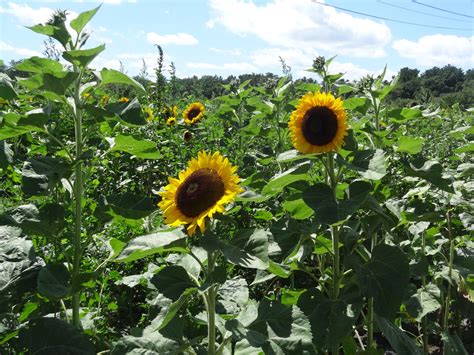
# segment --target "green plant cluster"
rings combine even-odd
[[[9,354],[380,354],[391,351],[400,354],[466,354],[474,352],[474,250],[473,113],[459,105],[438,109],[430,102],[412,107],[395,107],[386,100],[397,91],[398,76],[389,82],[382,76],[366,78],[356,85],[342,81],[343,74],[329,72],[332,59],[317,58],[309,71],[318,74],[322,83],[291,80],[291,69],[284,65],[284,75],[261,83],[234,80],[223,86],[212,100],[186,94],[177,97],[176,77],[168,81],[158,66],[156,83],[136,80],[115,69],[90,70],[89,65],[106,47],[84,48],[89,35],[84,29],[100,7],[82,13],[69,24],[74,33],[69,33],[60,12],[47,23],[30,29],[58,43],[64,64],[51,58],[32,57],[21,61],[13,68],[18,75],[0,74],[0,353]],[[237,167],[244,192],[220,215],[210,220],[205,233],[187,236],[182,228],[167,228],[157,206],[160,190],[201,150],[222,152]],[[321,90],[342,97],[350,128],[341,151],[322,154],[301,154],[292,148],[287,123],[302,94]],[[200,100],[206,107],[205,117],[194,125],[185,125],[178,115],[177,125],[167,125],[165,117],[175,105],[181,113],[189,103]]]

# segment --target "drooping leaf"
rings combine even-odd
[[[0,142],[0,168],[5,169],[12,162],[13,156],[13,151],[11,148],[11,144],[9,144],[5,141],[3,140],[1,141]]]
[[[397,247],[383,244],[375,247],[369,260],[365,263],[356,269],[357,279],[362,292],[365,296],[374,298],[374,309],[377,314],[388,319],[392,319],[398,311],[408,289],[409,273],[409,265],[408,260],[404,253]]]
[[[139,158],[146,159],[157,159],[161,157],[161,155],[157,148],[155,143],[149,140],[143,139],[139,139],[132,136],[119,135],[113,139],[113,143],[114,141],[111,151],[122,151],[134,155]]]
[[[57,40],[65,47],[71,41],[71,37],[64,24],[65,23],[61,23],[61,24],[57,26],[49,25],[50,24],[44,25],[40,24],[34,26],[26,27],[37,33],[46,35]]]
[[[166,267],[162,269],[152,277],[151,282],[158,290],[162,294],[166,297],[174,301],[178,299],[186,289],[196,287],[196,285],[191,279],[186,270],[181,266],[172,265]]]
[[[28,349],[28,353],[41,355],[52,354],[90,355],[96,354],[94,346],[89,340],[85,334],[69,323],[59,319],[53,318],[42,318],[34,320],[27,328],[21,328],[19,335],[19,342],[20,348]]]
[[[386,175],[385,159],[385,155],[382,149],[378,149],[376,150],[370,150],[358,151],[354,152],[354,158],[350,166],[352,168],[358,172],[363,178],[371,180],[379,180]]]
[[[452,334],[450,334],[447,332],[443,332],[442,335],[443,344],[444,348],[444,353],[447,355],[468,355],[468,353],[464,346],[462,341],[456,333]]]
[[[442,176],[443,172],[442,165],[438,161],[434,160],[430,160],[428,161],[422,162],[422,165],[415,166],[415,165],[411,163],[406,165],[407,173],[411,176],[419,177],[429,182],[440,189],[447,192],[454,193],[454,190],[451,184],[451,181],[447,179]]]
[[[64,51],[62,55],[64,59],[73,64],[82,67],[87,67],[90,62],[98,55],[105,50],[105,45],[103,44],[93,48],[82,50],[74,50]]]
[[[263,270],[267,269],[269,265],[268,252],[268,232],[261,229],[256,229],[254,230],[240,230],[233,239],[231,243],[219,242],[219,247],[227,261],[246,268],[259,269]]]
[[[129,77],[125,74],[113,69],[104,68],[101,72],[102,85],[111,84],[123,84],[132,86],[137,89],[143,93],[145,93],[145,90],[142,85],[133,79]]]
[[[441,308],[441,302],[440,304],[441,295],[441,291],[435,284],[429,284],[417,290],[415,294],[411,296],[406,305],[407,310],[409,314],[413,317],[419,322],[428,314],[437,310]]]
[[[114,260],[118,262],[129,262],[153,255],[158,253],[169,252],[187,252],[186,243],[186,236],[179,230],[176,229],[172,230],[166,230],[147,235],[141,236],[133,239],[125,246]]]
[[[12,100],[16,98],[17,94],[14,88],[13,87],[11,79],[5,74],[4,73],[0,73],[0,98],[7,100]]]
[[[64,69],[61,63],[55,60],[35,56],[24,60],[17,64],[15,68],[18,70],[37,74],[42,73],[49,73],[60,72]]]
[[[22,169],[22,188],[23,192],[29,195],[46,195],[55,185],[59,183],[62,178],[66,178],[70,176],[72,172],[69,165],[55,158],[49,157],[40,157],[32,158],[25,162]]]
[[[48,298],[53,300],[57,300],[63,298],[67,296],[71,293],[71,276],[67,268],[62,264],[48,264],[41,269],[38,275],[37,285],[39,293]]]
[[[416,343],[409,337],[399,328],[394,324],[387,319],[380,316],[376,314],[374,318],[377,324],[382,331],[384,335],[388,340],[390,344],[397,354],[406,354],[421,355],[422,353],[421,349],[417,347]]]

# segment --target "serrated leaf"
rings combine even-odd
[[[101,72],[101,78],[102,82],[101,83],[102,85],[113,84],[122,84],[129,85],[134,87],[143,93],[146,93],[144,87],[138,82],[117,70],[104,68]]]
[[[137,138],[133,136],[120,135],[114,138],[114,143],[110,151],[122,151],[143,159],[157,159],[161,157],[161,155],[157,148],[155,143],[149,140]]]
[[[78,35],[92,18],[93,18],[102,5],[99,5],[99,6],[91,10],[83,12],[70,22],[70,24],[71,28],[75,30]]]

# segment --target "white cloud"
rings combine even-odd
[[[100,32],[106,32],[107,30],[107,28],[103,26],[99,26],[98,29]]]
[[[29,49],[23,48],[14,47],[2,41],[0,41],[0,51],[4,51],[11,52],[18,56],[22,57],[41,56],[41,53],[37,51]]]
[[[445,35],[438,34],[420,37],[416,42],[404,39],[394,41],[392,46],[398,53],[402,57],[415,60],[417,64],[426,67],[437,65],[445,65],[449,64],[470,67],[474,64],[474,36],[469,37],[465,37],[453,35]]]
[[[211,52],[220,54],[234,56],[238,56],[242,55],[242,54],[241,50],[237,49],[229,49],[231,50],[216,48],[212,47],[208,49],[211,51]]]
[[[259,72],[258,68],[252,64],[247,62],[234,62],[219,64],[200,62],[189,62],[185,64],[188,69],[193,69],[193,73],[187,73],[187,75],[195,75],[196,69],[200,75],[206,75],[204,74],[213,75],[217,74],[220,75],[242,74],[244,73]]]
[[[331,54],[347,55],[355,57],[372,58],[377,58],[385,56],[384,46],[391,42],[391,31],[385,24],[366,19],[357,18],[345,13],[339,12],[332,8],[320,6],[309,0],[274,0],[264,5],[256,5],[252,1],[238,0],[209,0],[213,16],[207,23],[208,28],[213,28],[218,25],[222,25],[230,31],[240,36],[255,35],[272,46],[280,46],[286,48],[302,48],[313,51],[325,51]]]
[[[147,41],[153,44],[164,45],[172,44],[177,45],[194,45],[198,44],[198,40],[193,36],[189,34],[185,33],[170,34],[160,35],[154,32],[147,32]]]
[[[15,17],[19,20],[21,24],[28,26],[47,22],[51,16],[54,10],[46,7],[42,7],[34,9],[29,6],[25,4],[18,4],[9,2],[6,7],[0,6],[0,13],[11,15]]]

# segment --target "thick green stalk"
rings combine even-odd
[[[369,349],[372,348],[376,348],[376,346],[374,342],[374,298],[370,296],[368,300],[367,321],[368,341],[367,345]],[[374,249],[377,244],[377,234],[373,232],[371,239],[371,251],[372,253]]]
[[[75,225],[73,242],[74,248],[74,254],[72,274],[73,280],[80,274],[80,261],[82,253],[81,237],[82,223],[82,203],[83,191],[82,168],[82,163],[80,159],[82,152],[83,145],[82,140],[82,109],[79,94],[81,79],[82,75],[79,75],[75,85],[74,97],[75,105],[75,134],[76,158],[74,190],[75,200],[75,215],[74,213]],[[72,322],[75,327],[80,327],[80,317],[79,313],[80,303],[80,292],[75,292],[72,297]]]
[[[448,273],[448,277],[449,281],[448,286],[445,302],[443,322],[442,326],[445,332],[448,332],[449,324],[450,299],[452,274],[454,254],[454,238],[452,234],[452,230],[450,210],[446,214],[447,224],[448,230],[448,234],[450,241],[449,258]]]
[[[423,347],[423,351],[425,355],[429,354],[429,352],[428,345],[429,347],[428,338],[428,331],[427,316],[424,316],[422,320],[422,331]],[[425,255],[426,238],[425,233],[422,233],[422,254]],[[424,290],[426,287],[426,278],[424,275],[422,278],[422,283]]]
[[[208,355],[216,355],[216,337],[215,314],[215,306],[216,290],[213,284],[206,292],[205,298],[206,302],[205,302],[207,314],[208,322]],[[215,261],[214,257],[213,252],[208,252],[208,262],[207,275],[212,275],[214,267]]]

